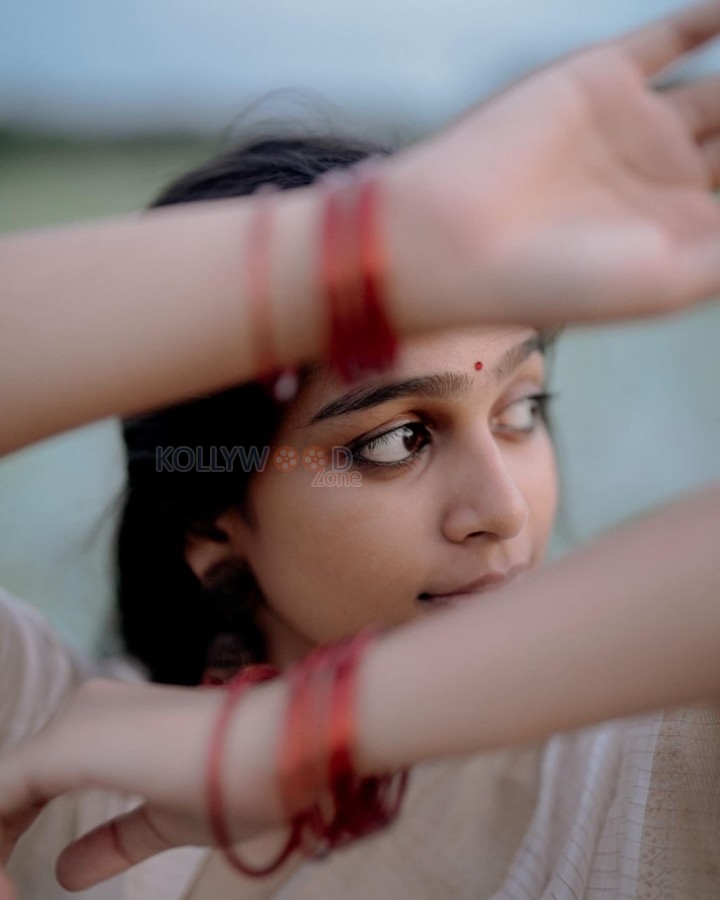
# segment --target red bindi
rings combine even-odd
[[[483,365],[482,361],[476,361],[474,365],[474,367],[476,371],[480,371],[483,369]]]

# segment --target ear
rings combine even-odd
[[[198,579],[203,582],[207,572],[221,562],[238,559],[242,552],[241,527],[238,511],[229,510],[210,523],[200,523],[187,531],[185,536],[184,551],[185,560]]]

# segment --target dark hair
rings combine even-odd
[[[144,664],[155,681],[178,684],[197,684],[208,663],[224,667],[264,659],[264,641],[253,617],[253,578],[242,566],[225,565],[213,573],[209,584],[202,585],[184,560],[185,536],[190,531],[222,539],[211,530],[216,517],[231,507],[243,508],[251,474],[239,470],[226,473],[201,471],[197,465],[188,471],[168,471],[163,462],[170,448],[192,448],[208,461],[210,447],[268,447],[280,423],[281,412],[258,383],[250,383],[122,422],[127,458],[127,481],[117,538],[117,590],[121,633],[127,650]],[[360,141],[326,137],[266,138],[231,150],[179,178],[159,194],[152,207],[250,194],[266,183],[284,189],[307,186],[326,171],[347,167],[386,150]]]

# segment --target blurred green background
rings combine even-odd
[[[175,138],[94,140],[16,131],[7,129],[0,132],[0,229],[4,231],[38,227],[138,210],[147,204],[162,185],[212,153],[216,147],[210,139],[179,137]]]

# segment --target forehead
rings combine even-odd
[[[392,368],[349,385],[343,382],[325,365],[313,366],[298,396],[288,411],[287,424],[294,425],[307,419],[317,408],[354,389],[377,386],[390,381],[449,371],[475,375],[475,362],[482,362],[484,368],[490,368],[512,347],[538,333],[533,328],[521,326],[457,329],[404,339],[399,344],[396,361]]]
[[[477,360],[489,367],[510,347],[537,333],[530,327],[509,326],[504,328],[466,328],[415,337],[406,341],[401,345],[396,366],[387,373],[389,378],[425,374],[443,369],[471,370]]]

